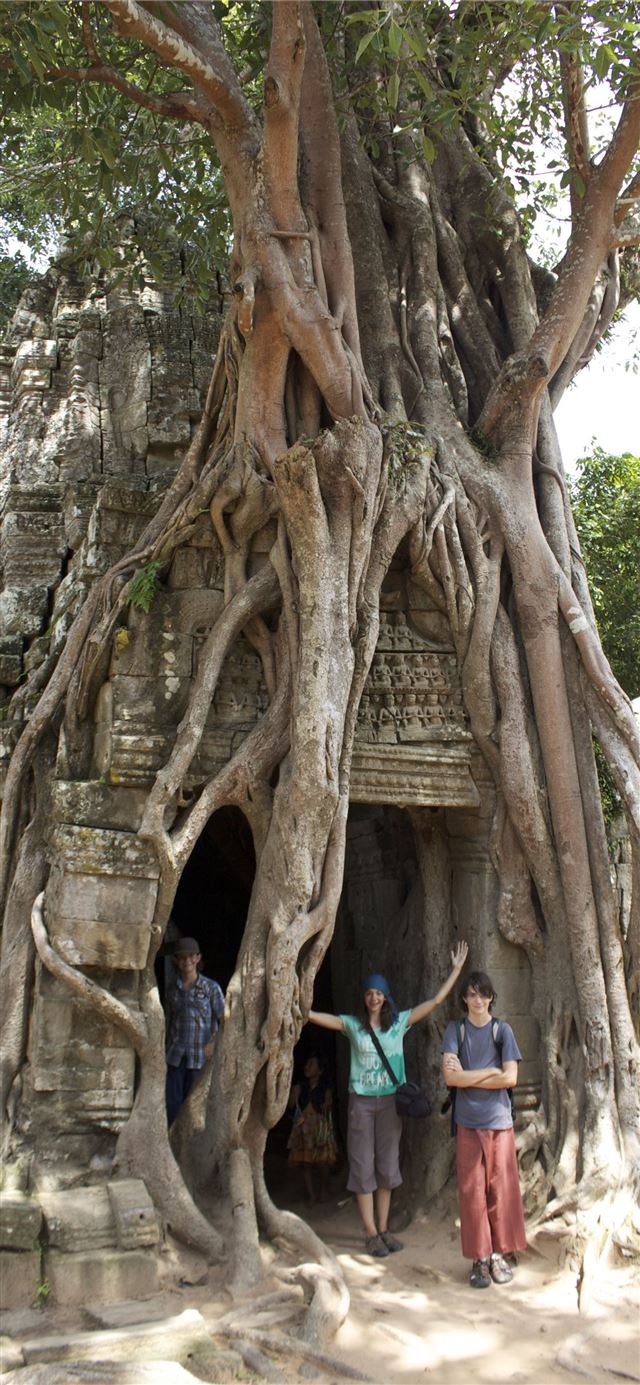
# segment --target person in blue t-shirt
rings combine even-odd
[[[484,972],[474,970],[464,982],[461,999],[466,1014],[463,1022],[449,1022],[442,1042],[444,1081],[455,1090],[456,1160],[463,1255],[473,1261],[468,1283],[475,1289],[510,1282],[513,1271],[504,1256],[526,1248],[526,1236],[518,1173],[509,1088],[515,1087],[521,1054],[509,1023],[494,1021],[491,1012],[496,995],[492,982]]]
[[[387,1230],[392,1189],[400,1185],[399,1149],[402,1124],[395,1105],[395,1086],[406,1081],[403,1047],[404,1036],[408,1028],[424,1019],[443,1001],[458,979],[468,953],[467,943],[461,942],[452,953],[452,970],[436,996],[408,1010],[399,1011],[392,998],[387,978],[380,974],[372,974],[363,982],[363,1001],[360,1015],[336,1015],[309,1011],[308,1020],[320,1026],[343,1033],[349,1041],[351,1052],[347,1141],[349,1161],[348,1190],[355,1192],[365,1235],[365,1250],[377,1259],[402,1249],[402,1243]],[[392,1081],[374,1045],[368,1028],[373,1029],[397,1079],[397,1084]]]

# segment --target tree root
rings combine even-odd
[[[302,1338],[306,1343],[317,1346],[332,1338],[345,1319],[350,1305],[350,1297],[342,1271],[336,1258],[310,1227],[295,1214],[276,1208],[267,1191],[262,1171],[254,1166],[254,1179],[256,1187],[256,1205],[261,1222],[269,1238],[273,1240],[283,1239],[313,1259],[313,1263],[301,1265],[290,1272],[291,1278],[296,1279],[312,1289],[312,1296],[302,1329]]]
[[[218,1335],[231,1340],[237,1345],[238,1339],[254,1343],[276,1353],[282,1352],[290,1355],[299,1356],[341,1377],[371,1383],[372,1378],[303,1340],[285,1334],[279,1335],[255,1328],[227,1326],[220,1329],[216,1326],[212,1335]]]
[[[285,1379],[282,1371],[258,1347],[253,1345],[245,1339],[237,1338],[234,1342],[235,1347],[241,1356],[245,1365],[251,1372],[268,1381],[272,1381],[277,1385]]]

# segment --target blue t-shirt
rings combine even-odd
[[[459,1057],[464,1070],[502,1067],[503,1063],[514,1060],[521,1061],[522,1057],[510,1025],[503,1021],[499,1021],[498,1037],[502,1045],[501,1052],[493,1038],[493,1018],[481,1027],[473,1025],[465,1016],[464,1023],[464,1036],[459,1053],[455,1021],[450,1022],[447,1026],[442,1043],[442,1053],[454,1053]],[[455,1089],[455,1123],[465,1128],[498,1130],[510,1128],[513,1123],[508,1089],[459,1088]]]
[[[339,1015],[350,1045],[351,1057],[350,1068],[349,1091],[362,1096],[381,1096],[392,1095],[397,1087],[391,1080],[374,1045],[372,1038],[359,1019],[351,1015]],[[376,1030],[376,1036],[400,1084],[406,1081],[403,1045],[404,1036],[408,1027],[411,1010],[400,1011],[397,1020],[386,1031]]]

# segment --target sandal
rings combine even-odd
[[[404,1243],[402,1242],[388,1231],[379,1232],[379,1237],[384,1243],[390,1253],[401,1251],[404,1247]]]
[[[491,1283],[490,1262],[486,1259],[478,1259],[473,1262],[472,1268],[469,1277],[469,1283],[471,1287],[479,1289],[490,1287]]]
[[[375,1258],[382,1258],[387,1256],[390,1252],[381,1235],[377,1233],[365,1239],[365,1252]]]
[[[493,1253],[490,1260],[489,1269],[492,1280],[497,1284],[502,1284],[510,1282],[513,1277],[513,1271],[503,1256],[499,1253]]]

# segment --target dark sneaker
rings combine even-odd
[[[365,1252],[375,1258],[382,1258],[388,1256],[390,1252],[381,1235],[377,1234],[369,1237],[365,1240]]]
[[[491,1256],[489,1268],[492,1280],[497,1284],[502,1284],[510,1282],[513,1277],[513,1272],[510,1266],[502,1255],[498,1253],[495,1253]]]
[[[384,1243],[390,1253],[399,1252],[404,1248],[404,1243],[394,1236],[389,1231],[379,1232],[380,1238]]]
[[[479,1259],[473,1262],[472,1268],[469,1277],[469,1283],[471,1287],[478,1289],[483,1289],[491,1286],[491,1277],[489,1263],[488,1259]]]

